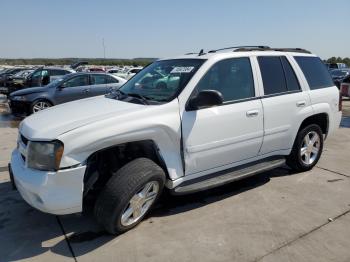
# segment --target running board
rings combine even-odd
[[[175,195],[180,195],[193,193],[205,190],[223,185],[232,182],[245,178],[249,177],[256,174],[271,170],[284,165],[285,163],[285,158],[281,157],[277,158],[275,157],[258,161],[229,169],[194,179],[185,181],[170,191]]]

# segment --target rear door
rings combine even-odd
[[[104,74],[92,74],[90,75],[91,85],[91,90],[90,95],[93,96],[102,95],[108,93],[109,87],[107,81],[107,76]]]
[[[85,74],[81,75],[78,75],[68,79],[62,83],[59,87],[57,87],[55,92],[54,99],[57,105],[58,104],[63,103],[75,100],[86,98],[91,96],[90,93],[89,79],[89,75]]]
[[[90,75],[91,83],[91,96],[94,96],[106,94],[110,92],[113,88],[118,88],[122,85],[119,82],[119,80],[109,75],[105,74],[92,74]]]
[[[278,151],[290,149],[294,142],[295,135],[301,123],[306,117],[312,113],[311,103],[308,93],[303,90],[299,80],[288,57],[284,56],[258,56],[257,58],[260,69],[263,89],[261,91],[262,95],[261,99],[264,111],[264,135],[263,144],[259,153],[261,155],[272,153],[278,154]]]

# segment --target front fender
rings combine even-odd
[[[157,145],[159,152],[165,163],[171,179],[176,179],[184,175],[183,172],[180,147],[181,139],[181,134],[180,119],[178,111],[178,104],[176,99],[176,103],[172,102],[165,105],[155,107],[154,110],[145,112],[138,116],[134,116],[132,120],[123,116],[112,118],[87,125],[70,131],[60,135],[58,139],[64,143],[64,154],[61,161],[61,168],[72,166],[82,163],[92,154],[103,149],[130,142],[147,140],[151,140]]]

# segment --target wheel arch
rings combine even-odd
[[[31,102],[31,106],[35,103],[41,101],[45,101],[49,102],[53,107],[55,105],[51,99],[47,97],[43,96],[39,96],[41,97],[38,97],[34,99],[33,98],[33,102]]]
[[[101,149],[89,155],[86,161],[87,167],[84,176],[84,196],[86,196],[91,189],[96,188],[97,190],[102,189],[109,179],[115,172],[128,163],[137,158],[141,158],[141,157],[150,159],[162,168],[165,174],[167,179],[170,179],[168,168],[164,159],[161,151],[155,141],[148,139],[147,140],[133,141],[120,144]]]
[[[304,128],[305,127],[311,124],[315,124],[319,125],[321,129],[323,134],[327,136],[329,129],[329,117],[328,113],[324,112],[322,113],[318,113],[310,116],[303,120],[299,127],[298,132]]]

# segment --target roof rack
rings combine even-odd
[[[240,47],[242,48],[238,48],[233,52],[251,51],[274,51],[289,52],[306,53],[311,54],[311,52],[305,49],[299,48],[273,48],[267,47],[263,48],[259,47],[260,48],[252,47]]]
[[[243,49],[244,47],[244,49],[248,48],[246,49],[251,49],[253,48],[257,50],[264,49],[268,49],[271,47],[265,46],[233,46],[235,47],[230,47],[222,48],[214,50],[211,50],[207,52],[210,53],[214,53],[220,51],[232,49]]]
[[[272,48],[268,46],[264,46],[262,45],[260,46],[238,46],[223,48],[208,51],[208,53],[215,53],[215,52],[227,50],[234,49],[233,52],[252,51],[273,51],[290,52],[307,53],[311,54],[311,52],[307,50],[300,48]]]

